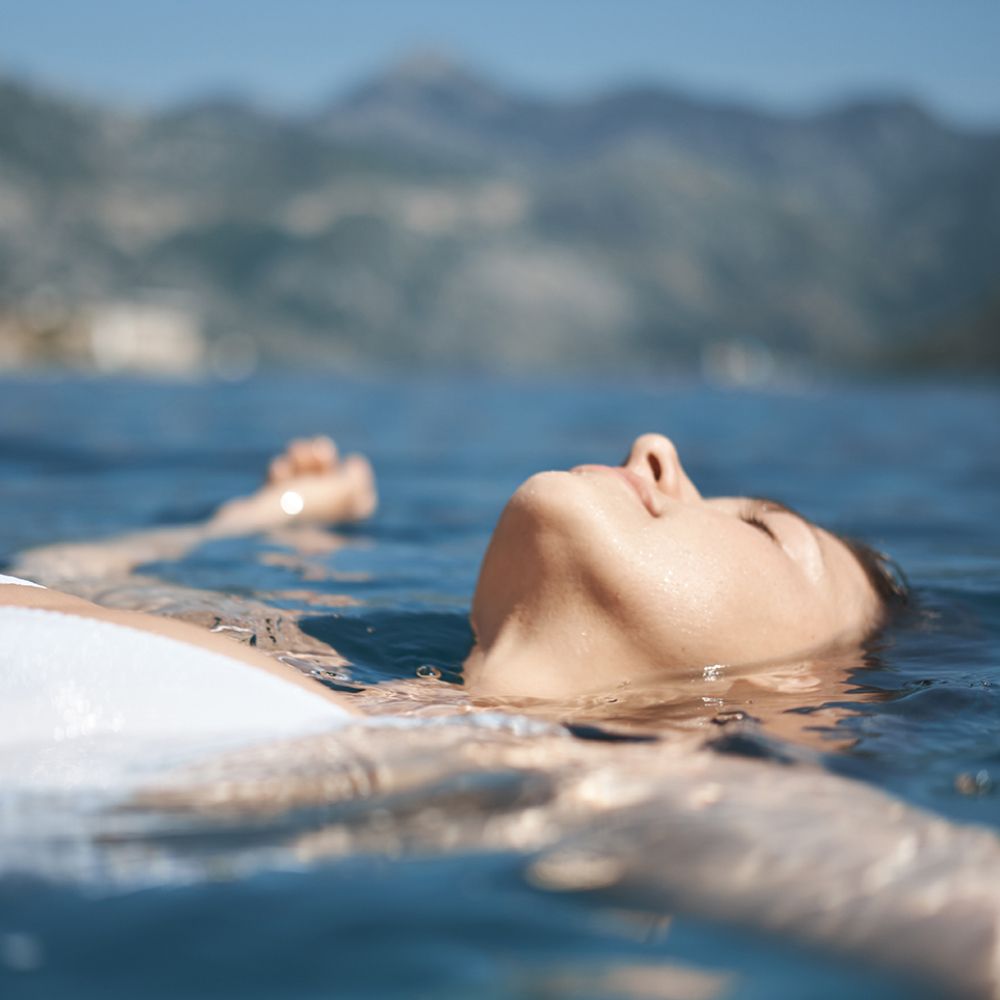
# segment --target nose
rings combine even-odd
[[[651,481],[661,493],[673,499],[684,501],[701,499],[701,495],[684,470],[673,442],[664,435],[648,433],[640,436],[634,441],[624,465],[628,469]]]

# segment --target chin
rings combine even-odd
[[[521,484],[508,502],[503,513],[503,518],[512,517],[525,522],[525,526],[536,523],[542,524],[557,523],[564,518],[568,508],[576,505],[577,501],[574,495],[574,485],[568,472],[547,471],[535,474]]]
[[[600,576],[619,560],[615,547],[615,508],[602,490],[583,477],[563,472],[544,472],[532,476],[515,492],[502,513],[483,561],[477,592],[505,593],[509,599],[517,597],[576,593],[596,576]]]
[[[522,575],[536,577],[545,573],[548,566],[566,563],[575,541],[587,533],[586,514],[578,485],[567,472],[542,472],[531,477],[517,489],[505,507],[496,526],[484,562],[484,572],[493,563],[502,563],[508,573],[516,570]]]
[[[515,492],[504,512],[501,541],[506,541],[510,531],[512,543],[522,549],[524,562],[538,572],[576,578],[604,572],[609,565],[619,562],[615,543],[622,528],[621,515],[614,492],[601,488],[611,484],[564,472],[543,472],[531,477]]]
[[[562,471],[548,471],[533,475],[518,488],[506,506],[498,530],[506,519],[513,522],[519,530],[535,535],[542,533],[568,538],[582,535],[590,544],[613,528],[616,496],[609,495],[607,484],[596,480]]]

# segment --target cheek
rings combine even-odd
[[[657,524],[658,532],[639,536],[619,535],[614,539],[623,556],[606,573],[610,593],[626,626],[647,637],[650,644],[671,657],[684,662],[738,662],[770,655],[789,640],[796,645],[802,638],[790,633],[812,629],[812,612],[802,586],[785,557],[761,544],[727,524],[680,516],[675,523]]]
[[[683,638],[685,646],[695,635],[712,634],[726,621],[740,585],[729,557],[713,543],[710,533],[699,532],[697,519],[687,517],[682,509],[661,519],[622,517],[613,506],[597,506],[586,520],[586,530],[563,540],[576,571],[565,576],[582,595],[588,605],[644,645],[663,649]]]
[[[613,575],[623,602],[630,607],[637,626],[659,636],[691,636],[712,631],[725,624],[737,599],[739,588],[734,568],[724,554],[675,529],[668,537],[658,537],[654,534],[618,540],[622,556]]]

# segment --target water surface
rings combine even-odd
[[[382,711],[463,704],[460,665],[470,640],[465,618],[479,560],[501,505],[521,480],[539,469],[621,460],[633,436],[649,429],[670,433],[702,492],[775,496],[830,528],[882,545],[904,566],[919,596],[919,612],[884,635],[863,660],[847,663],[798,698],[783,693],[773,712],[720,695],[717,678],[696,676],[672,703],[651,695],[624,725],[609,706],[577,705],[578,736],[598,740],[628,731],[702,727],[725,753],[812,761],[954,820],[1000,828],[1000,530],[1000,394],[993,385],[838,386],[751,393],[677,382],[620,385],[545,382],[263,379],[240,384],[176,386],[50,378],[0,385],[0,551],[203,517],[218,501],[253,488],[268,458],[291,436],[324,432],[373,458],[383,502],[372,522],[339,532],[337,545],[304,547],[271,537],[206,544],[179,562],[143,567],[144,574],[178,586],[228,592],[287,610],[314,641],[333,644],[350,662],[331,670],[327,679]],[[681,996],[706,991],[741,997],[913,996],[913,984],[783,942],[678,914],[669,927],[635,924],[584,894],[560,894],[526,877],[522,852],[487,847],[435,855],[389,850],[374,835],[344,853],[294,853],[272,824],[259,836],[269,849],[244,867],[246,830],[209,836],[213,872],[125,893],[111,888],[5,878],[0,889],[0,981],[9,996],[203,995],[264,996]],[[509,811],[528,809],[532,792],[519,774],[508,789],[495,773],[488,793],[473,783],[472,798]],[[711,716],[741,711],[763,718],[763,725],[730,739]]]

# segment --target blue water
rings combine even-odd
[[[469,638],[465,617],[479,559],[501,505],[520,481],[538,469],[620,460],[633,436],[648,429],[669,432],[702,492],[776,496],[830,528],[867,539],[893,553],[916,587],[919,609],[887,633],[851,677],[862,698],[847,698],[823,765],[956,820],[1000,828],[1000,392],[995,385],[844,385],[754,393],[685,383],[597,384],[541,382],[265,379],[234,385],[174,386],[54,379],[0,383],[0,555],[38,544],[202,517],[220,500],[253,489],[268,458],[291,436],[325,432],[373,458],[383,502],[373,522],[344,531],[345,547],[312,560],[317,573],[263,559],[276,546],[262,538],[211,543],[178,562],[146,568],[166,580],[307,608],[300,592],[345,595],[352,605],[309,615],[307,630],[346,654],[345,688],[416,676],[423,664],[458,682]],[[304,871],[258,870],[243,876],[123,893],[5,878],[0,884],[0,990],[5,997],[204,996],[638,996],[600,983],[607,970],[675,962],[729,975],[727,997],[924,996],[912,984],[781,942],[679,916],[667,934],[629,934],[595,902],[543,892],[526,881],[517,855],[493,851],[434,859],[371,855],[315,863]],[[829,706],[810,702],[795,707],[807,716]]]

